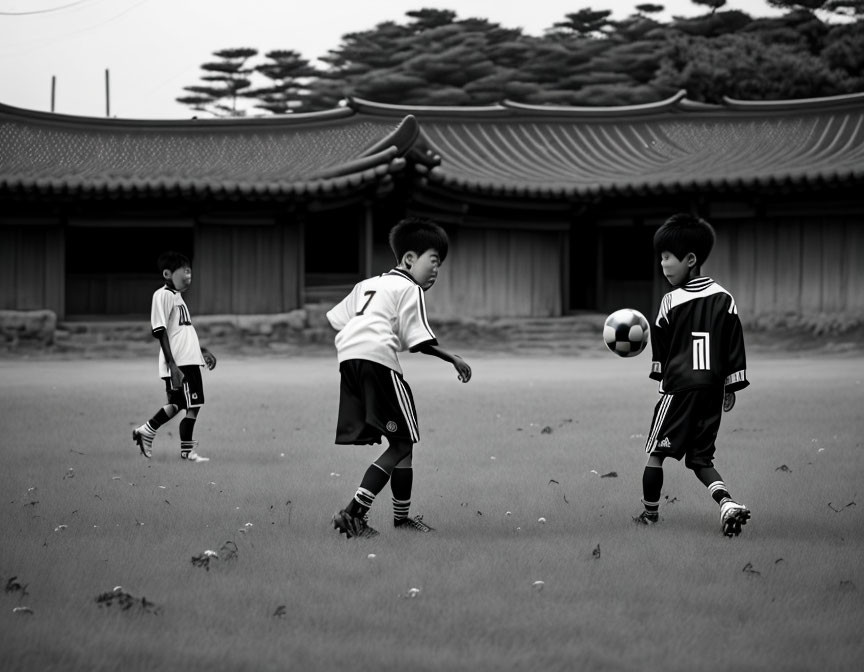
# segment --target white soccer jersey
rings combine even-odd
[[[437,340],[428,323],[423,290],[409,273],[400,269],[394,269],[386,273],[358,282],[349,294],[338,304],[327,313],[327,319],[337,332],[335,343],[339,362],[354,359],[362,359],[376,362],[402,373],[397,353],[406,350],[414,350],[422,344],[437,344]]]
[[[196,330],[192,324],[189,312],[181,293],[165,285],[154,292],[151,305],[151,323],[153,334],[158,337],[160,330],[167,333],[172,354],[177,366],[205,364]],[[159,353],[159,376],[165,378],[171,374],[160,346]]]

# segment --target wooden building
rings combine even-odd
[[[719,106],[697,104],[681,93],[657,104],[608,108],[529,106],[508,102],[486,107],[404,107],[355,100],[327,112],[247,119],[160,121],[72,117],[0,106],[0,309],[53,309],[61,319],[142,317],[160,280],[154,260],[165,247],[185,250],[193,259],[195,281],[188,297],[197,314],[253,314],[285,312],[305,304],[338,299],[359,278],[386,270],[394,263],[386,241],[388,228],[404,214],[430,215],[452,234],[452,251],[428,304],[433,315],[481,317],[557,316],[583,310],[605,312],[627,304],[651,314],[664,287],[650,244],[654,229],[671,213],[690,210],[708,218],[718,231],[718,244],[704,269],[732,291],[745,313],[864,313],[864,95],[784,102],[727,101]]]

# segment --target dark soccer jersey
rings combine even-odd
[[[749,385],[746,376],[746,360],[742,329],[735,302],[731,294],[709,277],[697,277],[664,296],[655,323],[651,329],[652,355],[652,368],[650,377],[660,382],[663,393],[672,393],[693,389],[724,386],[727,393],[739,390]]]

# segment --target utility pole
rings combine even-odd
[[[51,82],[51,104],[50,109],[53,114],[55,110],[55,102],[56,80],[56,76],[52,75]]]
[[[109,75],[109,71],[106,67],[105,74],[105,83],[106,105],[106,117],[110,117],[110,88]]]

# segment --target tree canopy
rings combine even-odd
[[[725,9],[726,0],[692,0],[704,13],[662,22],[656,16],[665,9],[662,4],[639,4],[625,19],[613,20],[611,11],[586,7],[565,15],[539,36],[528,35],[518,28],[508,28],[484,18],[459,18],[455,11],[425,8],[406,12],[406,22],[386,21],[366,30],[347,34],[314,65],[290,48],[266,53],[263,62],[252,63],[259,53],[250,47],[213,52],[221,60],[203,64],[203,84],[183,87],[190,95],[176,99],[194,109],[222,116],[247,114],[241,99],[264,113],[282,114],[333,108],[348,96],[384,103],[415,105],[486,105],[506,100],[532,104],[599,106],[646,103],[664,99],[684,88],[692,100],[716,104],[726,97],[754,100],[807,98],[864,91],[864,0],[767,0],[785,13],[777,17],[755,18],[742,11]]]

